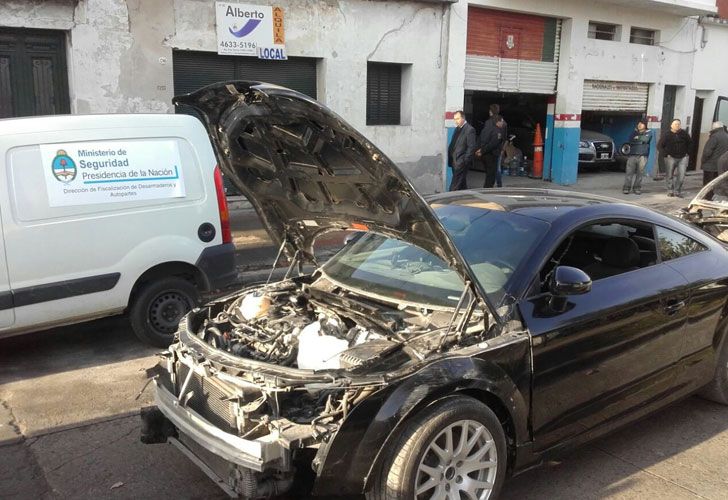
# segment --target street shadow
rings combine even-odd
[[[114,316],[93,321],[29,333],[0,340],[0,385],[18,380],[26,380],[43,376],[150,356],[162,350],[142,343],[134,334],[126,316]]]
[[[715,464],[725,464],[728,456],[723,437],[728,431],[728,407],[695,397],[683,400],[593,442],[578,448],[562,458],[507,480],[502,496],[504,500],[521,500],[551,498],[591,498],[595,499],[645,496],[673,498],[698,495],[709,498],[725,495],[725,469]]]

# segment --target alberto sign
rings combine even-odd
[[[42,162],[50,206],[63,206],[184,197],[185,192],[178,146],[176,140],[140,140],[132,141],[79,142],[56,144],[45,144],[40,146]]]
[[[256,56],[258,47],[271,47],[284,44],[283,12],[281,8],[268,6],[241,4],[226,2],[216,2],[216,26],[218,49],[218,54],[233,55]]]

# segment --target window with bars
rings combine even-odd
[[[588,38],[603,40],[609,40],[613,41],[619,39],[618,30],[618,26],[613,24],[600,23],[596,22],[589,22],[588,31]]]
[[[366,125],[401,125],[402,76],[404,65],[391,63],[367,62],[367,92]]]
[[[647,29],[641,28],[632,27],[630,34],[630,43],[640,44],[647,45],[655,45],[656,39],[656,31]]]

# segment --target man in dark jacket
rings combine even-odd
[[[454,118],[457,128],[453,136],[448,149],[448,163],[453,170],[453,175],[449,190],[452,191],[467,189],[467,175],[469,168],[472,163],[476,146],[476,135],[475,130],[465,119],[463,111],[459,110],[454,114]]]
[[[684,179],[689,160],[689,152],[692,141],[689,135],[685,130],[681,128],[681,120],[675,119],[671,124],[671,129],[662,135],[658,144],[658,147],[665,156],[666,173],[668,196],[683,197],[682,188]]]
[[[632,189],[636,195],[641,195],[641,184],[650,151],[650,145],[652,138],[652,133],[647,128],[646,121],[640,120],[636,128],[630,136],[629,143],[629,152],[626,165],[623,189],[623,194],[629,194]]]
[[[493,115],[486,123],[480,135],[476,156],[480,158],[484,166],[485,174],[484,188],[491,188],[495,186],[498,163],[498,157],[502,152],[504,136],[503,138],[505,122],[500,115]]]
[[[722,122],[718,121],[713,123],[709,138],[704,147],[701,159],[701,167],[703,171],[703,186],[707,184],[718,176],[718,161],[721,156],[728,151],[728,134]]]

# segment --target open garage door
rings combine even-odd
[[[644,113],[647,107],[649,84],[643,83],[585,80],[583,94],[582,109],[586,111],[602,111],[615,112]]]
[[[585,80],[583,93],[581,125],[582,130],[579,157],[580,169],[607,167],[623,167],[627,158],[620,154],[620,146],[628,141],[631,133],[639,120],[645,118],[648,103],[649,83]],[[599,158],[606,158],[603,162]]]
[[[465,76],[465,89],[476,91],[533,93],[540,94],[554,94],[556,89],[561,23],[558,19],[470,6],[468,12],[468,23]]]

